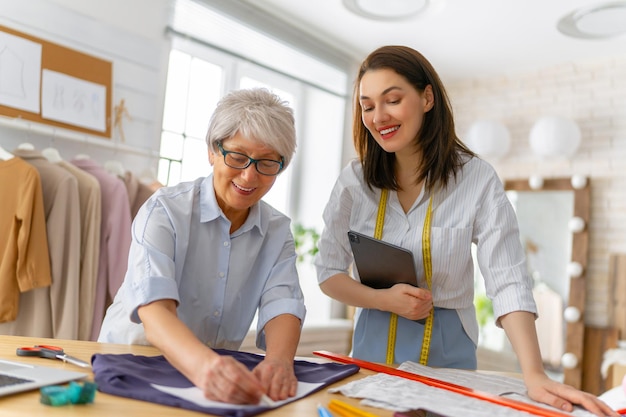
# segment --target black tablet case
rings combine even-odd
[[[417,286],[417,280],[412,252],[404,248],[362,234],[354,231],[348,231],[348,237],[352,250],[358,275],[362,283],[376,289],[388,288],[398,283],[404,283]]]

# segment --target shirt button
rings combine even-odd
[[[213,317],[218,317],[220,314],[220,312],[216,310],[213,314],[215,316]]]
[[[218,272],[220,273],[218,274],[220,278],[222,278],[226,275],[222,272]]]
[[[229,242],[228,241],[224,241],[223,245],[226,247],[230,246],[229,245]]]

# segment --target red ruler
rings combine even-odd
[[[340,354],[330,352],[321,350],[312,352],[316,355],[327,358],[338,362],[350,364],[355,364],[362,368],[374,371],[404,378],[420,382],[427,385],[448,390],[449,391],[512,408],[539,416],[548,417],[570,417],[573,415],[555,410],[546,408],[505,397],[498,396],[493,394],[479,391],[466,387],[433,378],[401,370],[388,366],[366,361]]]

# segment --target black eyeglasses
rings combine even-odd
[[[230,167],[236,169],[246,169],[252,164],[254,164],[257,171],[261,174],[267,176],[274,176],[279,174],[283,168],[285,158],[281,157],[281,161],[279,161],[268,159],[254,159],[242,153],[224,150],[222,146],[221,142],[217,142],[218,148],[222,155],[223,155],[225,164]]]

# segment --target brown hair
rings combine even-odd
[[[433,108],[425,114],[423,123],[414,141],[422,153],[422,164],[417,170],[417,183],[425,180],[426,189],[432,190],[438,183],[445,188],[451,174],[455,176],[465,159],[462,155],[476,156],[456,135],[451,106],[445,89],[438,75],[428,60],[416,50],[403,46],[383,46],[372,52],[361,64],[355,84],[354,91],[353,138],[355,148],[362,165],[366,182],[370,188],[374,187],[398,190],[399,186],[395,177],[395,154],[385,152],[377,143],[362,121],[362,110],[359,99],[359,85],[364,74],[369,70],[390,69],[406,79],[418,92],[423,93],[428,84],[432,86],[434,101]]]

